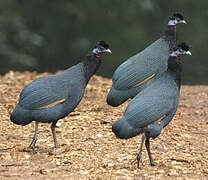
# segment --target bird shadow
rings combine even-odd
[[[60,154],[68,152],[70,149],[70,147],[65,144],[61,145],[59,145],[61,146],[57,148],[53,147],[47,148],[49,147],[44,147],[36,146],[34,149],[30,147],[25,147],[21,149],[17,150],[20,152],[26,152],[31,154],[35,154],[37,153],[41,154],[56,155],[60,155]]]

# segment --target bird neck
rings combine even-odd
[[[83,62],[84,72],[85,77],[86,81],[87,82],[88,82],[92,75],[95,74],[95,73],[98,69],[100,67],[101,61],[99,58],[100,57],[95,56],[97,55],[91,52],[90,51],[87,55],[87,59]]]
[[[165,31],[165,39],[167,39],[170,43],[171,46],[174,47],[176,43],[177,38],[176,33],[176,25],[174,26],[170,26],[168,25]]]
[[[171,56],[170,55],[168,62],[168,69],[167,71],[172,74],[173,78],[174,76],[175,81],[179,88],[180,90],[181,83],[181,79],[182,65],[181,61],[179,57]]]

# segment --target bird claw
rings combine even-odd
[[[57,144],[55,144],[54,149],[58,149],[59,147],[59,145]]]
[[[35,148],[35,146],[34,145],[30,145],[29,148],[33,150],[31,151],[34,153],[36,153]]]
[[[29,144],[29,148],[31,148],[34,152],[35,150],[35,146],[37,139],[33,139],[30,145]]]
[[[150,162],[151,167],[152,166],[156,166],[157,165],[153,162]]]
[[[29,148],[33,150],[35,149],[35,146],[34,145],[30,145]]]

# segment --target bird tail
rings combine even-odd
[[[129,97],[128,98],[128,94],[125,93],[125,91],[116,90],[113,86],[110,90],[109,94],[108,92],[107,100],[107,104],[111,106],[116,107],[120,105],[126,101]]]
[[[18,104],[11,114],[10,119],[12,122],[18,125],[23,125],[23,126],[28,124],[32,122],[33,120],[31,119],[30,110],[26,110],[24,109]]]
[[[107,99],[107,104],[111,106],[116,107],[122,104],[127,100],[130,98],[134,98],[142,89],[144,87],[139,87],[133,88],[126,90],[118,90],[113,86],[112,86],[108,94]]]
[[[126,116],[124,116],[115,123],[113,124],[112,129],[112,130],[117,137],[123,139],[127,139],[135,136],[143,132],[142,128],[135,128],[131,125],[130,125],[128,121],[125,117]]]

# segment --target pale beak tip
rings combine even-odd
[[[189,51],[188,50],[187,54],[192,56],[192,53]]]
[[[109,49],[108,49],[105,51],[109,53],[112,54],[112,51]]]

